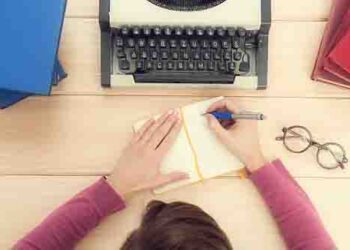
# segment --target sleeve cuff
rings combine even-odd
[[[278,174],[279,175],[278,171],[276,171],[276,168],[272,161],[271,163],[266,164],[257,170],[251,173],[249,177],[255,184],[258,184],[263,183],[272,175]]]
[[[291,177],[290,176],[289,172],[285,169],[284,165],[280,159],[277,159],[273,161],[266,164],[257,170],[253,172],[249,172],[249,176],[252,180],[255,179],[260,179],[271,173],[276,171],[285,176]]]
[[[262,188],[266,186],[267,185],[271,185],[271,182],[275,182],[280,180],[281,178],[289,183],[293,184],[294,187],[301,196],[308,201],[310,201],[309,197],[308,196],[296,181],[290,174],[280,159],[277,159],[273,161],[272,162],[265,165],[256,171],[250,174],[250,178],[257,187]]]
[[[120,195],[110,186],[104,178],[102,178],[86,190],[86,196],[95,204],[102,216],[106,216],[112,213],[117,212],[123,210],[126,206],[124,201]]]

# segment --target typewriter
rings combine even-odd
[[[265,89],[267,85],[268,57],[268,38],[271,21],[271,5],[270,0],[100,0],[100,10],[99,17],[101,33],[101,82],[103,87],[148,86],[164,86],[219,87],[253,89]]]

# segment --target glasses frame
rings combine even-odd
[[[279,136],[275,138],[277,142],[278,141],[283,141],[285,148],[289,151],[293,153],[303,153],[310,149],[311,147],[315,147],[317,148],[316,159],[318,164],[323,168],[329,170],[335,169],[339,167],[343,170],[345,168],[345,164],[349,162],[348,161],[344,147],[337,143],[331,142],[321,144],[315,141],[311,133],[306,127],[302,126],[295,125],[295,126],[286,127],[282,128],[283,136]],[[309,144],[305,149],[299,150],[294,150],[290,148],[287,144],[286,139],[288,139],[287,133],[290,132],[291,134],[295,134],[297,136],[301,136],[301,135],[293,131],[295,129],[300,129],[304,130],[309,137],[309,141],[308,139]],[[333,167],[330,167],[323,164],[320,160],[320,154],[323,150],[327,150],[331,153],[334,158],[338,163],[338,165]],[[328,147],[331,146],[336,146],[341,150],[342,154],[342,159],[340,160],[336,157],[335,153]]]

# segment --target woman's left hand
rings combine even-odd
[[[170,183],[188,178],[187,174],[182,172],[175,172],[164,175],[160,173],[160,165],[165,156],[175,141],[182,127],[181,119],[176,111],[172,110],[155,120],[153,118],[146,122],[140,130],[136,132],[132,140],[122,154],[114,171],[108,178],[108,180],[118,193],[124,196],[130,193],[148,189],[152,189]]]

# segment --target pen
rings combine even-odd
[[[235,120],[239,119],[252,120],[265,120],[266,118],[266,116],[260,113],[242,113],[234,114],[230,112],[220,112],[214,111],[216,112],[210,112],[209,114],[213,115],[216,119],[221,120]]]

